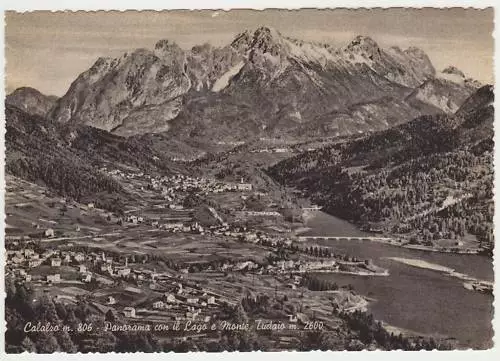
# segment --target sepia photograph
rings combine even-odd
[[[4,349],[7,354],[209,352],[238,351],[485,350],[493,348],[494,224],[494,9],[455,8],[267,9],[129,11],[4,11],[5,33],[4,247]]]

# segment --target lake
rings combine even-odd
[[[378,265],[388,269],[391,274],[387,277],[376,277],[328,274],[321,275],[335,281],[341,286],[351,284],[358,293],[374,299],[370,304],[369,310],[375,318],[396,327],[430,335],[456,338],[461,346],[469,348],[485,348],[492,347],[493,332],[491,323],[493,315],[493,296],[465,289],[461,280],[434,270],[418,268],[386,258],[393,257],[422,260],[431,263],[452,268],[457,271],[482,280],[493,281],[493,269],[492,260],[484,256],[474,255],[464,255],[413,250],[369,241],[325,240],[315,242],[315,243],[331,247],[339,252],[365,259],[371,259]],[[317,235],[360,236],[366,234],[347,222],[322,212],[318,212],[307,220],[307,226],[312,229],[303,235]]]

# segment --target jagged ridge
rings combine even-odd
[[[436,72],[429,59],[422,50],[411,47],[405,50],[397,48],[382,49],[370,37],[358,36],[344,48],[336,49],[327,44],[317,44],[289,38],[268,27],[262,27],[252,32],[247,31],[240,34],[227,46],[219,48],[206,44],[184,51],[176,44],[167,40],[160,40],[153,50],[140,49],[116,59],[100,58],[90,69],[79,76],[51,112],[51,117],[61,123],[71,122],[86,124],[127,136],[144,133],[169,131],[180,136],[186,136],[195,131],[205,130],[211,136],[243,138],[263,133],[272,134],[287,132],[329,133],[342,135],[381,129],[409,120],[425,112],[449,111],[447,92],[438,90],[444,99],[437,102],[421,96],[417,105],[407,98],[414,89],[435,78]],[[473,90],[463,86],[463,94],[469,95]]]

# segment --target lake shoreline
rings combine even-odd
[[[421,251],[430,252],[444,253],[466,255],[481,255],[483,252],[483,250],[478,248],[462,250],[450,250],[445,248],[439,247],[428,246],[398,242],[396,239],[388,237],[381,236],[380,238],[371,236],[364,236],[354,237],[357,239],[349,239],[352,237],[346,236],[344,237],[340,236],[337,238],[341,239],[344,238],[349,241],[358,241],[379,243],[402,248]],[[304,234],[312,229],[311,227],[305,231],[297,235],[297,237],[301,237],[302,239],[306,239],[309,237],[320,237],[322,236]],[[326,235],[325,238],[329,238]]]
[[[350,229],[349,233],[357,237],[361,240],[372,242],[376,242],[403,248],[429,252],[447,253],[465,255],[481,255],[484,251],[484,249],[478,247],[452,250],[447,247],[429,246],[421,244],[411,244],[403,238],[387,233],[376,233],[362,230],[359,226],[336,216],[323,211],[317,212],[305,211],[303,213],[305,220],[305,225],[299,229],[296,230],[295,235],[298,237],[309,237],[321,236],[314,234],[306,234],[317,228],[308,224],[320,214],[336,219],[339,224],[343,223],[344,229],[348,225]],[[352,237],[347,235],[344,237]]]
[[[481,280],[463,273],[458,272],[453,269],[448,267],[430,263],[422,260],[405,258],[393,257],[386,257],[388,259],[408,265],[415,267],[420,268],[428,269],[436,271],[441,272],[449,276],[465,281],[463,284],[466,289],[481,292],[487,293],[493,290],[493,283],[485,280]]]
[[[490,347],[493,333],[491,325],[492,310],[491,295],[486,294],[478,288],[479,284],[472,284],[476,280],[483,280],[493,283],[493,268],[489,258],[470,253],[442,252],[424,247],[385,241],[355,242],[350,237],[361,240],[369,235],[343,220],[322,212],[316,212],[317,216],[309,218],[305,225],[310,229],[306,232],[301,232],[301,236],[326,237],[317,241],[319,246],[330,247],[338,253],[350,254],[362,259],[370,259],[382,268],[389,270],[389,277],[367,277],[344,274],[317,274],[321,277],[341,285],[351,285],[357,294],[363,296],[368,303],[366,312],[370,313],[392,331],[400,331],[406,336],[439,338],[453,343],[457,349],[482,349]],[[428,267],[416,267],[389,259],[390,257],[414,259],[440,266],[433,270]],[[325,239],[330,235],[339,234],[339,239]]]

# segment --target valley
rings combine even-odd
[[[288,221],[279,213],[268,208],[250,211],[238,211],[245,206],[244,198],[252,193],[244,183],[231,183],[179,175],[171,177],[152,177],[144,173],[113,169],[100,170],[117,181],[134,201],[124,204],[113,212],[97,207],[98,202],[85,204],[56,196],[45,188],[11,176],[7,178],[8,197],[6,202],[7,224],[6,233],[7,261],[6,270],[8,287],[29,287],[31,307],[45,307],[46,301],[68,306],[84,304],[88,307],[94,324],[100,317],[134,323],[160,323],[171,326],[178,321],[223,323],[231,319],[231,310],[245,300],[272,303],[279,302],[280,307],[272,311],[260,311],[257,321],[270,320],[288,322],[300,318],[299,324],[316,321],[325,325],[325,333],[344,332],[344,321],[340,317],[330,318],[333,302],[338,312],[352,312],[365,309],[366,301],[342,285],[336,285],[327,292],[317,292],[313,297],[303,298],[305,283],[311,271],[344,274],[384,275],[385,270],[349,255],[335,254],[323,247],[321,253],[309,251],[294,240],[293,231],[301,224]],[[267,348],[286,337],[279,333],[272,338],[254,335],[261,348]],[[185,333],[167,339],[175,345],[182,343]],[[269,196],[260,194],[258,198],[259,207],[270,202]],[[211,339],[218,335],[205,335],[207,348]],[[351,340],[346,334],[344,342]],[[251,350],[255,344],[247,344]],[[312,250],[315,244],[308,243]]]

